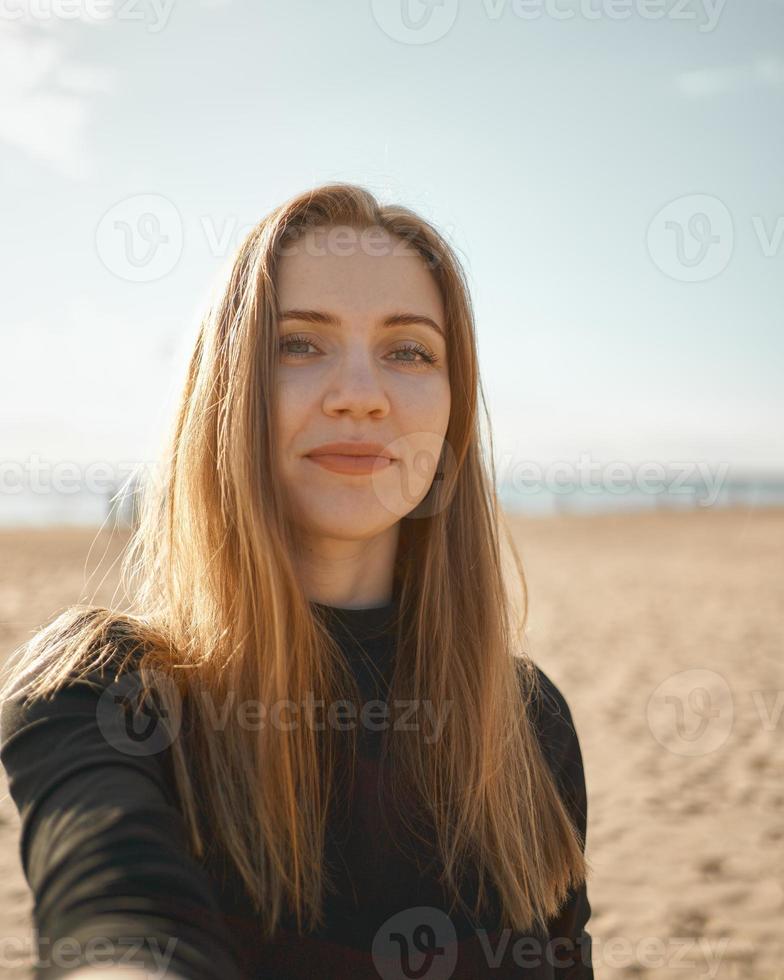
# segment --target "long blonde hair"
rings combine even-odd
[[[20,649],[22,660],[0,695],[49,696],[75,672],[83,676],[119,649],[136,653],[146,699],[162,675],[175,683],[158,685],[157,700],[169,713],[175,697],[187,697],[191,722],[171,744],[174,771],[191,852],[203,859],[206,837],[233,859],[270,937],[286,910],[295,910],[299,929],[321,925],[323,894],[331,883],[323,858],[326,825],[345,734],[298,725],[288,732],[269,725],[251,732],[231,710],[222,729],[213,724],[205,701],[223,703],[237,692],[264,705],[300,698],[307,690],[328,705],[358,692],[341,652],[304,594],[292,561],[294,545],[274,467],[276,328],[275,273],[282,246],[310,227],[382,228],[408,243],[425,259],[444,300],[452,408],[445,440],[451,456],[428,491],[426,508],[402,519],[394,574],[400,612],[390,697],[452,707],[439,738],[429,741],[410,731],[397,731],[387,747],[398,798],[410,801],[403,816],[412,828],[431,827],[443,883],[455,897],[467,866],[477,872],[477,918],[494,892],[504,927],[526,930],[557,914],[570,888],[586,880],[585,849],[541,751],[530,715],[538,684],[533,662],[519,645],[528,609],[523,568],[499,509],[492,460],[481,455],[479,400],[487,412],[479,378],[473,314],[466,277],[450,245],[430,224],[405,207],[380,204],[364,187],[331,183],[295,197],[264,217],[241,244],[226,283],[201,322],[163,466],[163,480],[146,488],[140,519],[123,557],[122,577],[133,607],[125,611],[81,603],[60,614]],[[503,543],[507,543],[519,584],[511,590],[504,571]],[[523,619],[515,626],[511,609],[521,598]]]

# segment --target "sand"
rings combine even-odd
[[[581,742],[588,781],[589,814],[587,854],[594,870],[589,885],[595,973],[598,978],[784,978],[784,659],[782,650],[784,593],[784,510],[730,510],[511,519],[527,574],[530,596],[528,635],[532,656],[560,687],[570,705]],[[110,568],[94,600],[109,604],[117,582],[115,564],[123,539],[85,530],[0,531],[0,658],[61,609],[92,594],[99,578]],[[32,952],[31,899],[19,862],[18,818],[0,771],[0,973],[6,978],[29,977]],[[88,581],[102,555],[100,572]]]

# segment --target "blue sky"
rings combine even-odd
[[[0,22],[0,198],[3,216],[0,405],[3,460],[117,461],[155,457],[181,381],[183,362],[208,293],[247,229],[283,199],[321,182],[346,179],[419,210],[452,240],[467,270],[476,310],[482,371],[497,452],[545,463],[587,453],[599,461],[699,461],[784,470],[784,1],[774,0],[448,0],[225,2],[118,0],[2,0]],[[146,241],[166,241],[149,263],[144,260]],[[134,240],[131,254],[118,251],[122,233]]]

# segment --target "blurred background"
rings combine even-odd
[[[589,786],[588,851],[596,871],[591,887],[596,977],[781,977],[784,912],[782,573],[784,566],[784,184],[784,1],[774,0],[243,0],[4,0],[0,6],[0,266],[3,272],[0,374],[0,641],[4,656],[59,610],[86,594],[109,603],[133,511],[127,480],[153,471],[206,298],[252,225],[284,199],[320,183],[346,179],[421,212],[452,242],[466,269],[475,306],[482,375],[491,416],[497,484],[521,551],[531,590],[529,628],[532,652],[568,697],[581,738]],[[29,976],[29,898],[19,866],[16,815],[7,797],[2,802],[0,965],[9,976]]]

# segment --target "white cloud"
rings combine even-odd
[[[784,87],[784,60],[776,57],[757,58],[751,64],[711,69],[700,69],[680,73],[676,78],[676,85],[682,94],[691,98],[711,97],[739,91],[746,88],[762,85],[774,87]]]
[[[754,63],[755,78],[760,82],[769,84],[780,87],[784,87],[784,59],[772,57],[771,58],[759,59]]]
[[[108,71],[79,63],[70,57],[67,43],[54,32],[64,26],[45,21],[39,23],[7,21],[0,36],[0,142],[21,150],[31,157],[70,177],[85,178],[91,175],[91,162],[85,143],[92,115],[92,102],[95,95],[112,91],[113,75]]]

